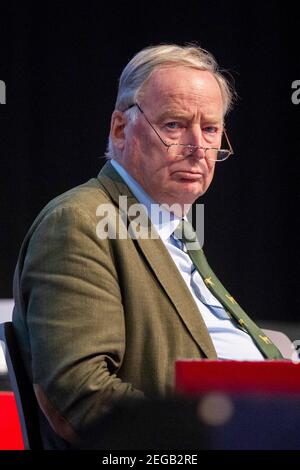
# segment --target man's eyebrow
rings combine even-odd
[[[182,112],[184,111],[176,110],[175,110],[170,109],[166,110],[159,115],[159,120],[163,120],[168,117],[183,118],[187,119],[186,118],[190,117],[190,113]]]
[[[187,119],[191,119],[194,117],[191,113],[173,109],[168,109],[163,112],[159,115],[158,120],[161,121],[165,120],[166,118]],[[205,115],[201,116],[201,121],[203,122],[215,124],[222,124],[224,120],[222,116],[214,114],[215,115]]]
[[[223,116],[211,115],[207,115],[209,116],[203,116],[203,117],[202,121],[205,122],[215,124],[223,124],[224,120]]]

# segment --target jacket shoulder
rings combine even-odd
[[[108,194],[103,188],[96,177],[92,179],[65,192],[51,200],[43,209],[40,214],[44,214],[49,213],[57,209],[67,207],[72,207],[81,209],[88,212],[95,207],[100,203],[107,202],[111,200]]]
[[[53,199],[43,208],[34,221],[29,231],[31,232],[47,217],[54,213],[64,209],[72,211],[73,210],[78,210],[86,214],[87,217],[94,219],[96,215],[97,208],[100,204],[112,202],[110,196],[103,188],[97,178],[93,178],[88,181],[69,190],[61,194]]]

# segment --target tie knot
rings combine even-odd
[[[197,236],[192,226],[189,222],[185,220],[181,220],[178,226],[174,232],[174,234],[177,238],[185,243],[190,243],[197,242]]]

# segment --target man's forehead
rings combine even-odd
[[[145,85],[145,89],[156,88],[179,88],[184,87],[187,83],[192,81],[196,82],[204,81],[209,81],[214,82],[218,87],[218,84],[214,76],[211,71],[205,70],[201,70],[194,67],[190,67],[179,65],[168,66],[162,66],[155,69],[150,76],[147,81]]]
[[[218,83],[213,74],[209,71],[199,70],[193,67],[177,66],[169,67],[162,67],[155,69],[145,85],[142,93],[146,98],[148,95],[151,100],[153,96],[160,97],[169,97],[175,100],[189,96],[192,99],[196,99],[200,96],[212,96],[221,97],[221,91]]]
[[[143,101],[146,101],[147,105],[159,104],[160,112],[167,113],[173,111],[184,111],[185,103],[187,108],[191,106],[200,104],[204,107],[219,104],[222,108],[222,99],[220,87],[217,81],[211,72],[207,71],[199,70],[195,68],[179,66],[174,67],[162,67],[155,70],[149,79],[143,91]]]

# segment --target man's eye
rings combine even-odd
[[[180,123],[175,121],[171,121],[173,122],[169,122],[165,124],[165,125],[167,129],[178,129],[182,127]]]
[[[218,127],[214,126],[206,126],[204,129],[204,131],[210,134],[214,134],[218,133]]]

